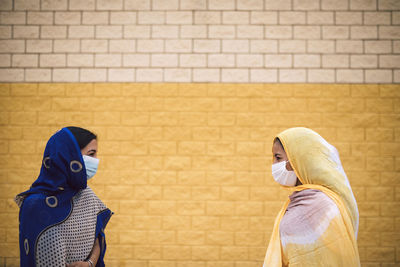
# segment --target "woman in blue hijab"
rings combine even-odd
[[[91,267],[98,266],[104,266],[104,256],[106,247],[104,230],[112,213],[87,185],[87,181],[96,173],[99,160],[97,158],[97,136],[85,129],[77,127],[67,127],[60,130],[49,139],[44,152],[40,174],[29,190],[17,195],[16,201],[20,208],[19,220],[20,266],[47,266],[62,267],[87,266]]]

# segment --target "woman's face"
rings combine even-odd
[[[98,149],[97,141],[96,139],[92,139],[81,151],[82,155],[85,155],[90,156],[96,158],[97,158],[97,147]]]
[[[273,163],[276,163],[284,161],[288,161],[288,159],[284,149],[280,142],[276,140],[273,144],[272,150],[273,156]],[[289,161],[286,165],[286,169],[289,171],[293,171],[293,169]]]

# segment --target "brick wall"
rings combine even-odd
[[[72,83],[31,83],[27,84],[13,83],[0,85],[0,266],[18,266],[18,210],[12,198],[29,187],[38,174],[46,141],[58,128],[68,125],[79,125],[95,131],[99,137],[100,172],[88,182],[100,197],[115,213],[106,231],[108,240],[107,266],[174,267],[190,266],[209,267],[219,266],[260,267],[264,257],[274,219],[287,195],[273,180],[270,174],[272,137],[284,129],[295,126],[310,126],[337,147],[360,208],[360,227],[358,243],[363,266],[398,266],[400,262],[400,89],[398,85],[240,84]]]
[[[45,143],[56,130],[69,124],[86,127],[98,133],[101,162],[99,172],[90,183],[94,190],[115,213],[107,229],[108,245],[107,266],[160,267],[260,267],[263,259],[275,216],[287,194],[274,183],[270,174],[272,137],[287,127],[302,126],[313,128],[338,148],[360,207],[359,247],[363,267],[399,266],[400,259],[400,86],[400,33],[400,1],[396,0],[58,0],[0,0],[0,132],[0,266],[18,266],[18,210],[12,199],[18,193],[27,189],[37,176]]]
[[[0,0],[0,81],[7,82],[221,82],[258,83],[263,82],[306,83],[400,83],[400,1],[396,0],[176,0],[14,0]]]

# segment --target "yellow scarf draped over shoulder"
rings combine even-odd
[[[282,186],[293,192],[311,189],[315,189],[321,191],[333,201],[339,211],[333,218],[329,218],[327,227],[316,227],[320,232],[317,238],[309,241],[290,237],[292,242],[285,242],[283,247],[280,232],[280,224],[290,203],[290,198],[285,202],[276,219],[264,262],[264,267],[289,266],[344,266],[351,267],[360,265],[357,243],[359,216],[356,202],[346,175],[343,169],[337,150],[318,134],[310,129],[300,127],[287,129],[275,137],[280,139],[289,161],[302,185],[292,187]],[[284,255],[290,255],[289,259]],[[300,221],[298,223],[309,223]],[[293,240],[300,240],[298,243]]]

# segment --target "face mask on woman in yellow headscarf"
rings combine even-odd
[[[360,266],[356,237],[357,238],[359,216],[356,202],[346,175],[342,167],[337,150],[319,135],[315,132],[306,128],[292,128],[282,132],[274,139],[273,148],[273,158],[272,174],[275,180],[285,188],[293,191],[277,216],[264,263],[264,267],[289,266],[305,266],[309,267],[324,266],[344,266],[349,267]]]

